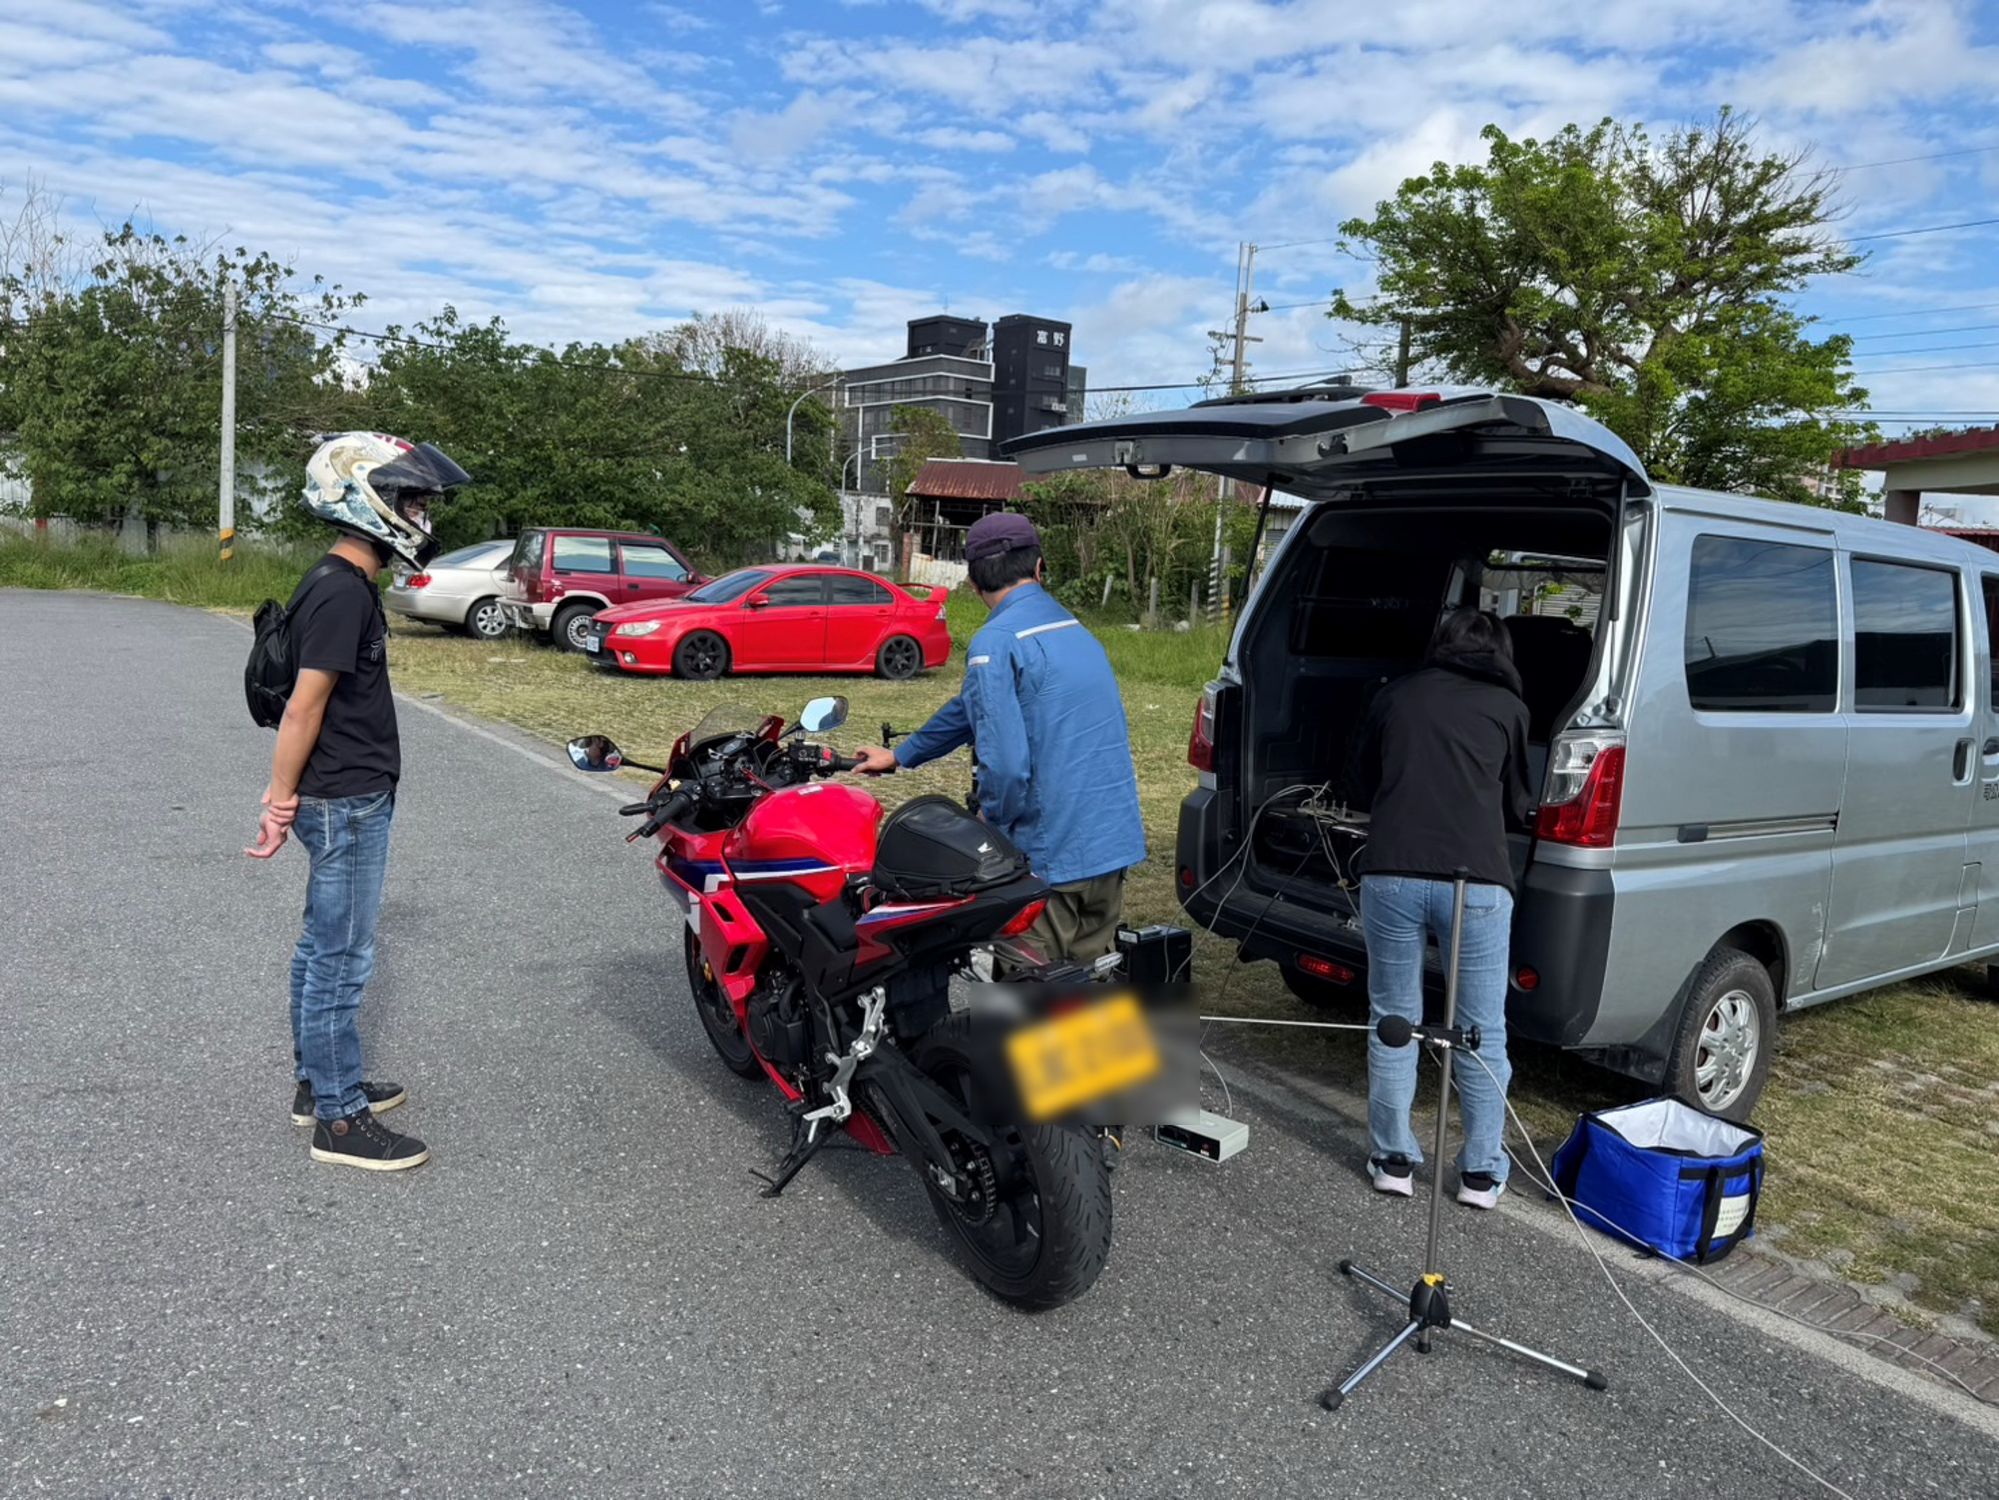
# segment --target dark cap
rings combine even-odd
[[[968,562],[994,557],[1009,551],[1030,547],[1040,547],[1041,540],[1034,526],[1025,516],[1008,512],[994,512],[982,517],[971,525],[966,536],[964,555]]]

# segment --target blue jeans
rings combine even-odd
[[[311,859],[302,933],[291,963],[291,1018],[298,1079],[311,1083],[318,1119],[349,1117],[367,1106],[357,1019],[363,989],[373,969],[376,925],[383,890],[394,807],[393,791],[375,795],[326,799],[301,797],[293,832]]]
[[[1458,1160],[1459,1172],[1483,1173],[1504,1182],[1511,1164],[1502,1147],[1506,1090],[1511,1074],[1506,1048],[1505,1011],[1513,896],[1500,886],[1467,884],[1456,1024],[1481,1029],[1483,1067],[1467,1056],[1454,1056],[1454,1078],[1466,1142]],[[1419,1024],[1423,1017],[1423,967],[1426,934],[1435,936],[1447,966],[1455,890],[1451,881],[1368,875],[1361,882],[1361,909],[1368,959],[1371,1020],[1394,1014]],[[1399,1154],[1418,1164],[1425,1158],[1409,1124],[1421,1048],[1416,1043],[1393,1049],[1369,1035],[1369,1118],[1372,1155],[1378,1159]]]

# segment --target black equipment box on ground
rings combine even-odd
[[[1116,934],[1116,948],[1122,957],[1126,978],[1139,987],[1189,982],[1193,934],[1187,929],[1166,924],[1155,924],[1142,928],[1119,927]]]

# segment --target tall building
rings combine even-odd
[[[1017,314],[1001,318],[994,326],[992,341],[994,364],[994,420],[992,437],[994,444],[1068,423],[1071,324]]]
[[[851,482],[860,493],[886,492],[886,464],[900,446],[900,435],[892,430],[896,407],[923,407],[944,416],[958,435],[965,458],[993,458],[997,444],[1007,438],[1080,419],[1085,371],[1069,363],[1070,324],[1020,315],[1002,318],[990,331],[983,320],[942,314],[909,321],[904,358],[842,372],[838,401],[842,430],[859,462]]]

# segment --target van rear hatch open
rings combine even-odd
[[[1025,435],[1006,444],[1005,451],[1032,477],[1089,468],[1157,469],[1159,465],[1192,468],[1314,499],[1333,498],[1366,479],[1456,475],[1472,465],[1489,474],[1553,472],[1626,481],[1640,494],[1650,489],[1637,456],[1612,432],[1575,410],[1533,398],[1476,391],[1384,392],[1357,395],[1307,390],[1217,399],[1175,412],[1144,413]]]
[[[1196,919],[1244,943],[1244,953],[1311,974],[1312,959],[1359,960],[1352,891],[1355,840],[1330,832],[1325,813],[1343,802],[1361,721],[1380,688],[1419,665],[1436,621],[1451,608],[1474,603],[1505,619],[1530,707],[1533,782],[1556,801],[1583,786],[1569,761],[1602,698],[1627,499],[1651,493],[1639,459],[1617,436],[1575,410],[1530,398],[1486,392],[1306,391],[1207,403],[1028,435],[1006,447],[1031,475],[1113,466],[1143,477],[1169,466],[1194,468],[1315,501],[1282,539],[1248,599],[1220,677],[1203,700],[1207,773],[1182,810],[1178,876],[1182,900]],[[1574,880],[1592,872],[1529,869],[1538,863],[1531,834],[1513,840],[1523,892],[1538,879]],[[1578,1017],[1565,1013],[1524,1029],[1553,1041],[1573,1041]]]

